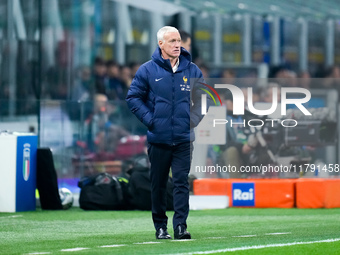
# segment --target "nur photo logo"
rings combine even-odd
[[[279,103],[278,96],[278,88],[272,88],[272,99],[271,106],[267,109],[256,109],[253,100],[253,87],[247,87],[247,111],[254,115],[265,116],[273,114],[277,109],[280,102],[280,108],[281,116],[287,116],[287,105],[292,105],[301,111],[303,115],[308,116],[312,115],[303,104],[308,102],[311,98],[311,94],[309,90],[304,88],[290,87],[283,87],[280,89],[281,99]],[[208,88],[201,88],[207,94],[202,94],[201,101],[201,115],[207,115],[207,95],[210,96],[216,106],[218,106],[215,97],[216,96],[218,98],[220,105],[222,105],[222,101],[219,95],[215,89],[227,89],[231,92],[233,99],[233,115],[237,115],[241,116],[245,115],[245,97],[242,90],[236,86],[231,84],[215,84],[214,88],[208,84],[200,83]],[[273,127],[275,122],[281,123],[282,126],[287,127],[294,127],[298,124],[297,120],[293,119],[250,119],[247,121],[237,122],[238,126],[240,124],[251,126],[249,127],[262,127],[265,122],[271,122]],[[213,119],[213,126],[229,124],[233,125],[232,121],[228,121],[227,119]],[[289,94],[300,94],[304,96],[300,98],[288,98]],[[215,96],[211,93],[209,89],[215,94]]]

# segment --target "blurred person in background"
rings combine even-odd
[[[278,65],[280,66],[272,66],[269,71],[268,78],[270,78],[269,82],[274,82],[279,83],[280,86],[287,87],[295,87],[298,85],[297,82],[297,74],[293,71],[291,70],[287,67],[283,65]]]
[[[191,38],[190,34],[183,30],[179,30],[179,31],[181,38],[181,47],[185,48],[188,52],[191,52]]]
[[[287,81],[285,82],[286,86],[291,87],[297,87],[298,85],[298,77],[296,72],[291,70],[290,69],[287,73],[287,78],[286,76]]]
[[[125,65],[120,68],[120,78],[123,83],[125,87],[124,87],[126,90],[126,92],[128,88],[129,88],[132,81],[132,74],[131,70],[129,66]]]
[[[300,87],[304,88],[309,89],[311,85],[311,76],[309,72],[310,71],[305,70],[303,71],[301,71],[298,75],[298,82],[297,86]]]
[[[91,78],[91,70],[89,66],[84,66],[79,69],[77,73],[77,77],[75,81],[74,86],[71,93],[71,100],[74,101],[87,101],[91,99],[93,94],[94,90],[93,84]]]
[[[106,85],[107,75],[107,71],[106,62],[100,57],[96,57],[94,61],[93,72],[93,78],[95,86],[95,93],[106,94],[105,83]]]
[[[280,85],[276,83],[270,82],[269,84],[268,82],[268,87],[263,89],[261,95],[260,101],[272,104],[273,102],[273,88],[276,88],[277,90],[277,101],[278,103],[281,102],[281,89]]]
[[[66,73],[67,73],[65,68],[58,69],[57,67],[51,67],[47,70],[46,77],[46,81],[48,85],[47,88],[50,99],[55,100],[66,100],[68,97],[68,89],[66,83]]]
[[[107,62],[107,72],[108,78],[106,84],[106,93],[108,97],[109,100],[124,100],[126,96],[127,92],[127,88],[120,78],[120,67],[115,61],[111,60]]]
[[[136,62],[132,62],[127,66],[129,66],[131,70],[131,74],[132,78],[136,76],[135,75],[140,66],[140,64]]]
[[[203,75],[203,76],[205,79],[210,77],[209,70],[209,69],[206,65],[202,63],[203,64],[199,65],[199,69],[200,69]]]
[[[312,87],[314,88],[318,88],[325,89],[323,88],[330,89],[335,89],[339,91],[340,91],[340,86],[339,82],[340,76],[340,70],[339,66],[334,65],[324,68],[320,68],[317,74],[316,73],[317,78],[323,78],[321,79],[317,79],[313,81]]]
[[[233,84],[234,86],[235,82],[236,74],[234,70],[230,69],[223,69],[221,75],[222,80],[223,78],[223,82],[226,82],[228,84]]]
[[[244,131],[245,127],[241,124],[233,124],[232,126],[229,124],[226,124],[226,129],[227,141],[225,145],[219,146],[219,155],[218,157],[219,165],[236,167],[237,171],[235,172],[224,173],[220,173],[220,177],[227,178],[242,178],[247,176],[239,171],[242,166],[251,164],[250,158],[251,154],[256,148],[258,144],[258,140],[256,139],[255,135],[251,135],[247,136]],[[232,95],[230,91],[220,90],[222,91],[218,91],[222,101],[222,103],[227,109],[227,114],[226,118],[230,124],[231,119],[235,123],[242,123],[244,118],[240,116],[233,115],[233,99]]]
[[[252,100],[253,104],[258,103],[256,102],[260,102],[261,98],[261,90],[258,88],[253,88],[252,93]],[[248,88],[244,88],[246,87],[240,89],[242,90],[244,97],[245,105],[245,109],[249,108],[248,107]]]
[[[336,65],[335,65],[331,67],[332,72],[331,73],[331,78],[333,79],[332,84],[332,88],[336,89],[339,95],[340,93],[340,67]]]
[[[223,69],[222,72],[221,78],[230,79],[232,80],[236,78],[236,74],[234,70],[230,69],[226,68],[228,69]]]
[[[271,66],[268,74],[268,78],[287,78],[288,76],[289,69],[282,65],[277,65],[279,66]]]
[[[106,109],[106,105],[108,100],[106,95],[98,93],[93,95],[93,108],[91,113],[85,121],[86,139],[86,146],[90,153],[91,152],[98,152],[97,145],[96,147],[97,142],[96,139],[97,135],[104,126],[108,119],[108,117]]]
[[[331,69],[330,76],[331,78],[338,79],[340,78],[340,67],[336,65],[333,66],[329,68]]]
[[[95,91],[94,83],[91,76],[91,68],[88,66],[83,66],[78,69],[76,73],[76,77],[73,88],[72,87],[70,98],[72,102],[69,102],[68,112],[69,112],[71,119],[76,120],[85,121],[80,119],[83,117],[86,118],[92,111],[92,103],[90,102],[93,98]]]
[[[87,136],[86,146],[90,152],[96,153],[97,159],[106,160],[110,160],[114,153],[117,147],[119,139],[130,134],[123,128],[111,122],[109,117],[116,109],[116,107],[108,102],[107,95],[98,93],[94,95],[94,105],[92,114],[86,119],[85,124],[85,128]]]

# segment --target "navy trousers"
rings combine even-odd
[[[152,217],[156,231],[161,227],[167,230],[167,223],[168,219],[166,215],[166,209],[167,179],[168,181],[170,166],[172,171],[172,179],[174,188],[173,191],[174,213],[173,220],[173,227],[174,229],[180,224],[187,226],[186,222],[189,211],[189,189],[188,176],[190,169],[191,158],[193,146],[191,142],[185,142],[174,146],[163,144],[148,143],[148,154],[151,165],[150,173],[151,185]]]

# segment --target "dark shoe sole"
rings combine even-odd
[[[171,239],[173,238],[170,237],[164,237],[160,238],[156,236],[156,239],[160,240]]]
[[[191,239],[191,234],[189,233],[187,234],[182,235],[174,238],[177,239],[179,240],[180,239]]]

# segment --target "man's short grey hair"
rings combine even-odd
[[[165,26],[161,28],[160,28],[157,33],[157,41],[163,41],[164,43],[164,36],[166,33],[173,32],[179,32],[175,27],[169,26]]]

